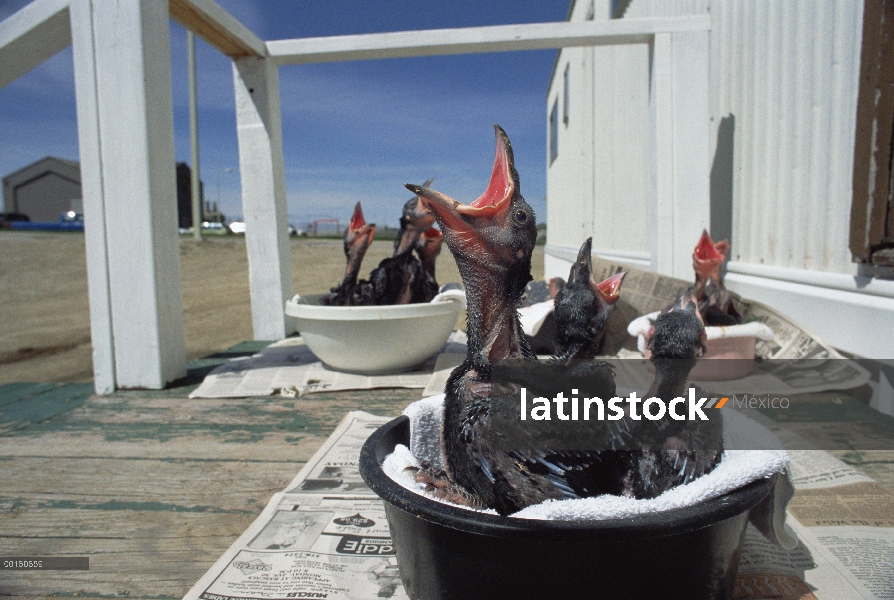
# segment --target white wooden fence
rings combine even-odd
[[[656,270],[673,274],[690,251],[694,214],[706,220],[709,209],[709,161],[708,52],[710,20],[707,16],[515,25],[283,40],[264,42],[211,0],[37,0],[0,24],[0,86],[6,85],[73,43],[73,49],[84,211],[95,385],[98,393],[109,393],[118,388],[160,388],[185,374],[185,349],[177,226],[168,19],[173,18],[233,60],[243,212],[245,218],[254,334],[256,339],[282,339],[292,326],[284,312],[284,302],[292,294],[277,66],[288,64],[635,43],[650,43],[650,103],[652,119],[653,194]]]

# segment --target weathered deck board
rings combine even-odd
[[[273,494],[285,487],[348,411],[359,409],[382,415],[396,415],[419,395],[419,390],[382,390],[313,395],[299,398],[271,397],[217,400],[187,399],[203,371],[232,356],[257,351],[259,344],[253,342],[192,364],[190,375],[178,388],[160,391],[128,391],[102,397],[57,384],[12,384],[0,387],[0,556],[90,556],[90,571],[5,571],[0,578],[0,596],[37,598],[55,596],[179,598],[189,589],[260,513]]]
[[[300,463],[289,462],[271,463],[253,462],[249,466],[242,461],[162,460],[83,458],[43,458],[24,457],[11,461],[1,461],[4,483],[0,501],[18,501],[20,506],[68,509],[184,511],[204,512],[253,513],[260,511],[274,493],[281,490],[294,476]],[[227,490],[209,503],[208,487]]]
[[[90,571],[19,571],[0,580],[0,594],[16,596],[46,595],[163,598],[180,598],[210,566],[206,556],[212,552],[221,553],[250,524],[254,517],[246,515],[239,518],[217,514],[218,519],[197,516],[191,520],[187,515],[170,514],[150,527],[143,525],[146,518],[142,512],[113,516],[108,521],[112,527],[116,520],[121,523],[122,536],[59,538],[48,537],[23,541],[15,553],[20,556],[46,553],[45,546],[53,546],[55,556],[90,556]],[[181,531],[181,537],[164,536],[168,531]],[[130,521],[139,523],[128,533],[126,529]]]
[[[26,388],[16,391],[13,383],[10,390],[10,395],[2,405],[0,412],[0,433],[18,429],[50,419],[55,416],[69,411],[82,405],[92,392],[93,384],[69,384],[57,385],[53,384],[48,388],[41,387],[47,384],[24,384]],[[20,395],[16,398],[11,396],[16,393]]]
[[[216,400],[187,398],[205,372],[225,359],[258,351],[265,343],[252,342],[192,363],[188,377],[172,389],[157,391],[127,391],[104,397],[90,395],[81,388],[51,384],[13,384],[0,386],[0,556],[89,556],[90,571],[7,571],[0,575],[0,596],[32,600],[55,596],[181,598],[259,514],[274,493],[284,488],[349,410],[361,409],[376,414],[394,416],[420,395],[420,390],[379,390],[322,394],[296,398],[268,397]],[[815,442],[846,437],[852,427],[888,436],[887,424],[869,422],[872,416],[861,406],[820,395],[788,413],[767,414],[788,426],[805,427],[812,423]],[[834,454],[894,490],[894,451],[850,451]]]

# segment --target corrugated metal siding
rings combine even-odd
[[[716,149],[716,134],[722,118],[734,117],[734,152],[732,226],[732,260],[750,263],[829,272],[854,273],[848,249],[856,107],[862,23],[862,1],[816,2],[812,0],[731,0],[668,2],[656,0],[633,0],[624,18],[683,15],[710,11],[712,16],[711,55],[713,153]]]
[[[821,271],[853,272],[848,244],[862,15],[862,2],[817,3],[807,0],[782,3],[720,3],[715,10],[714,20],[746,35],[752,31],[756,44],[754,55],[742,51],[741,45],[729,47],[729,59],[718,64],[720,80],[736,82],[736,73],[749,73],[752,85],[741,84],[719,89],[716,115],[736,114],[736,138],[741,130],[743,145],[735,160],[733,236],[741,241],[733,257],[746,262]]]
[[[848,224],[852,194],[853,145],[858,84],[862,5],[855,2],[819,3],[799,0],[782,3],[760,2],[715,2],[712,20],[720,33],[712,38],[719,47],[713,73],[718,84],[712,104],[715,118],[732,114],[736,118],[733,226],[733,259],[751,263],[833,272],[852,272],[848,242]],[[741,40],[750,40],[751,48]]]

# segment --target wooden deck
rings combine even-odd
[[[380,390],[315,394],[299,398],[273,396],[244,399],[188,399],[188,395],[210,369],[231,357],[256,353],[267,342],[247,342],[189,365],[188,377],[163,391],[122,391],[109,396],[93,396],[91,384],[9,384],[0,387],[0,557],[89,557],[89,571],[3,571],[0,575],[0,596],[37,598],[50,596],[87,597],[181,598],[261,512],[273,494],[283,489],[350,410],[361,409],[378,415],[395,415],[420,396],[421,390]],[[863,400],[826,392],[803,399],[776,417],[795,429],[813,433],[815,443],[844,438],[857,430],[889,441],[894,433],[894,420],[868,408]],[[876,479],[882,505],[871,510],[889,518],[894,512],[894,451],[832,453]],[[816,509],[810,491],[797,494],[789,508],[795,513]]]
[[[189,377],[174,388],[160,391],[126,391],[107,396],[94,396],[90,384],[8,384],[0,389],[0,556],[88,556],[90,571],[4,571],[0,576],[0,596],[24,597],[73,596],[104,597],[181,598],[260,513],[274,493],[283,489],[350,410],[360,409],[380,415],[398,415],[422,390],[381,390],[313,395],[301,398],[269,397],[245,399],[190,400],[187,396],[211,367],[227,358],[255,351],[266,343],[251,342],[190,365]]]

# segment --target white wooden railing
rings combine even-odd
[[[177,226],[168,21],[172,17],[233,60],[243,212],[245,218],[254,334],[256,339],[282,339],[293,327],[284,313],[284,301],[292,295],[277,67],[288,64],[635,43],[650,43],[650,99],[653,139],[654,269],[671,274],[687,269],[691,243],[709,219],[709,159],[708,52],[710,21],[708,15],[665,19],[633,19],[516,25],[283,40],[264,42],[211,0],[118,0],[37,0],[0,24],[0,86],[8,84],[72,43],[73,49],[96,392],[109,393],[118,388],[159,388],[185,374],[185,349]]]

